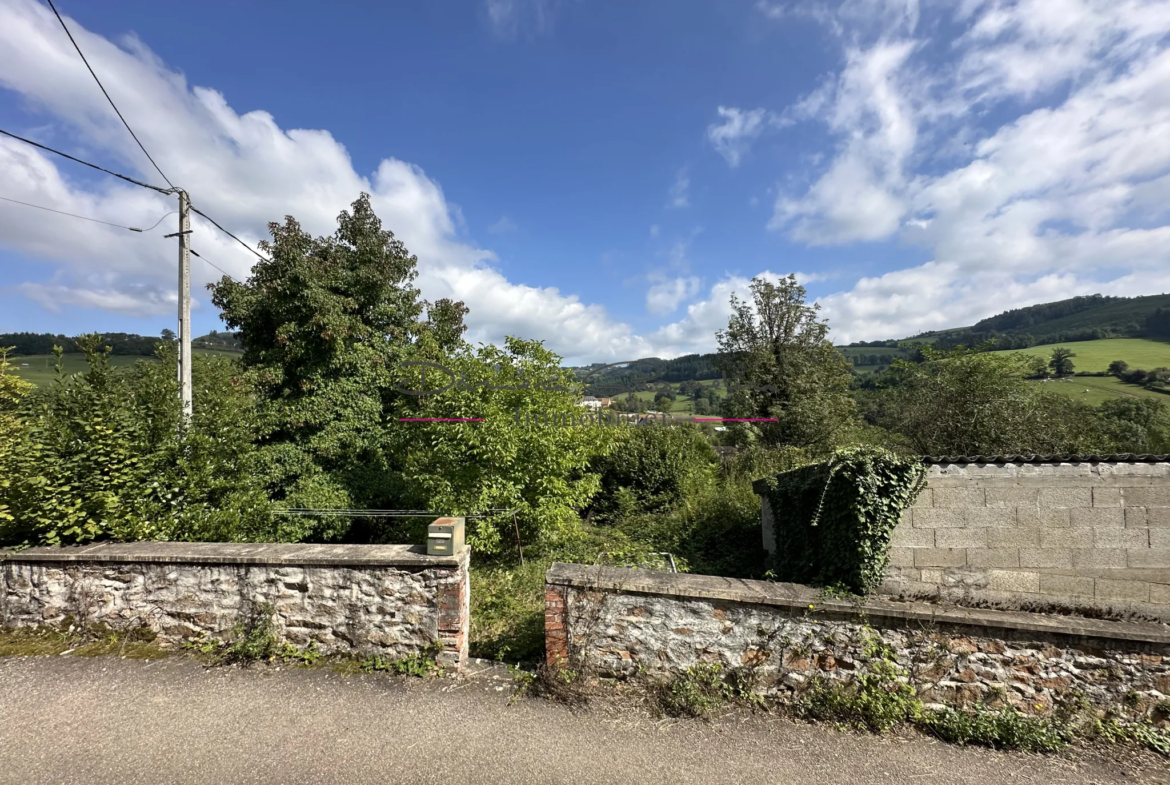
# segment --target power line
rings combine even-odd
[[[239,243],[263,261],[268,262],[271,261],[253,249],[246,243],[223,227],[207,215],[195,207],[191,207],[191,210],[207,220],[220,230]]]
[[[125,119],[102,84],[57,10],[52,0],[47,1],[66,33],[71,42],[117,115],[140,148],[154,167],[173,190],[174,186],[162,171],[138,138]]]
[[[10,137],[30,145],[47,151],[134,184],[169,196],[173,191],[148,184],[77,158],[68,154],[1,129],[0,134]]]
[[[91,218],[21,201],[6,197],[0,196],[0,200],[6,201],[70,217],[76,218],[127,230],[134,232],[141,233],[149,232],[158,226],[161,221],[170,215],[174,215],[174,212],[168,213],[158,220],[156,224],[145,230],[138,228],[126,226]]]
[[[234,276],[216,265],[198,253],[193,248],[190,249],[190,253],[203,261],[229,278],[235,281]]]

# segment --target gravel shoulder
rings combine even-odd
[[[1013,754],[953,746],[919,736],[882,738],[743,713],[715,721],[659,721],[634,711],[605,707],[575,710],[548,701],[521,697],[510,702],[511,684],[490,667],[468,678],[421,680],[283,667],[206,668],[187,656],[145,662],[111,657],[0,657],[0,783],[318,782],[375,783],[667,783],[887,783],[1170,783],[1170,766],[1156,756],[1126,752],[1105,756],[1088,750],[1060,756]]]

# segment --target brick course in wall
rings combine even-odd
[[[265,604],[272,606],[275,631],[281,639],[302,647],[314,643],[323,654],[374,654],[395,659],[422,652],[438,643],[440,663],[458,669],[467,658],[469,614],[469,550],[452,557],[427,556],[423,548],[411,546],[179,543],[128,543],[65,548],[38,548],[0,555],[0,624],[9,627],[57,624],[69,618],[84,624],[100,622],[114,629],[151,628],[164,646],[203,636],[226,637],[235,623]]]

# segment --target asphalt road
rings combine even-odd
[[[147,663],[127,659],[58,657],[0,657],[0,783],[418,783],[706,783],[852,784],[857,783],[1041,783],[1170,782],[1170,767],[1150,755],[1112,759],[1089,754],[1037,756],[958,748],[921,737],[880,738],[764,717],[741,716],[713,722],[663,722],[623,709],[572,710],[543,700],[522,698],[509,706],[507,687],[486,677],[424,681],[299,669],[206,669],[185,656]]]

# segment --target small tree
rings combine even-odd
[[[655,396],[654,403],[655,410],[667,412],[671,409],[673,402],[669,395],[660,392]]]
[[[1116,360],[1111,362],[1108,368],[1108,373],[1114,376],[1120,377],[1129,370],[1128,363],[1122,360]]]
[[[1056,347],[1052,351],[1048,365],[1056,376],[1067,376],[1072,375],[1074,368],[1071,358],[1077,356],[1070,349],[1063,347]]]

